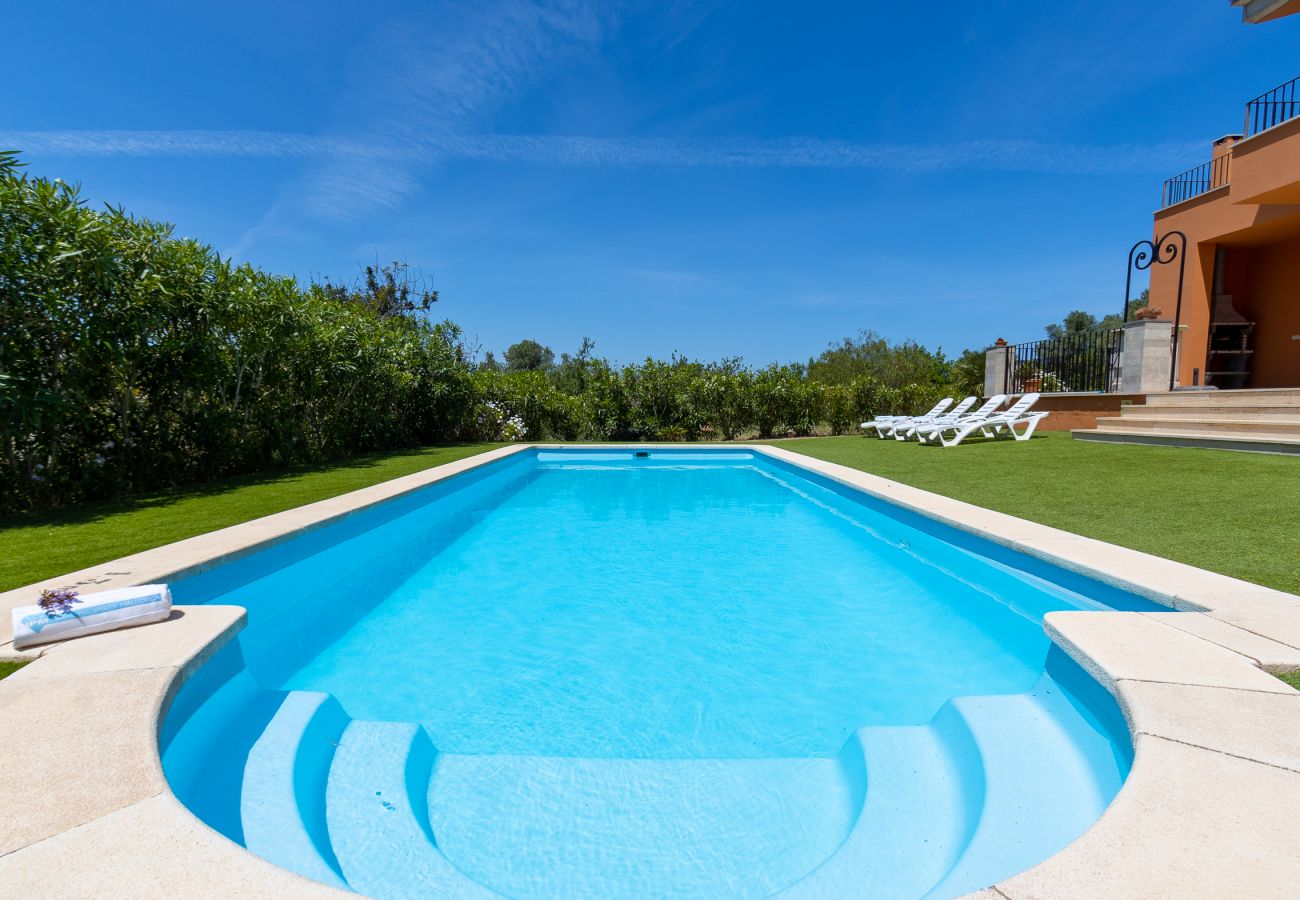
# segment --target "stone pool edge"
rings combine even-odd
[[[1300,669],[1300,598],[995,512],[774,446],[725,444],[728,449],[747,449],[787,462],[960,529],[1142,594],[1182,613],[1056,612],[1046,616],[1046,634],[1117,697],[1133,737],[1136,755],[1131,775],[1107,811],[1085,834],[1058,854],[973,896],[1014,900],[1045,897],[1178,897],[1220,895],[1286,896],[1300,879],[1300,859],[1292,859],[1288,837],[1300,812],[1300,694],[1260,669]],[[45,587],[105,588],[160,581],[226,560],[531,447],[558,448],[574,445],[534,444],[506,447],[0,594],[0,658],[36,660],[0,683],[0,785],[6,814],[0,821],[0,884],[17,896],[245,896],[324,897],[348,895],[265,862],[204,825],[174,799],[161,773],[156,732],[172,696],[184,679],[242,628],[245,613],[240,607],[180,606],[167,622],[53,644],[36,652],[12,650],[7,613]],[[600,444],[589,448],[680,449],[682,445]]]

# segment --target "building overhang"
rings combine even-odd
[[[1296,13],[1300,13],[1300,0],[1230,0],[1233,6],[1241,8],[1244,22],[1254,24],[1279,18]]]

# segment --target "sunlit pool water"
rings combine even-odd
[[[174,583],[177,602],[238,604],[250,611],[246,631],[183,689],[163,731],[165,769],[178,796],[210,824],[269,859],[323,881],[379,897],[501,894],[518,897],[663,896],[953,896],[1024,868],[1075,838],[1108,804],[1128,768],[1128,737],[1109,697],[1048,643],[1041,617],[1051,609],[1156,609],[1146,601],[932,521],[784,462],[745,450],[573,450],[523,452]]]

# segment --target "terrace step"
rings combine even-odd
[[[1267,406],[1300,406],[1300,388],[1271,389],[1190,391],[1178,391],[1149,394],[1146,398],[1146,407],[1193,407],[1206,405],[1211,406],[1230,406],[1239,408]]]
[[[324,883],[341,888],[347,888],[329,840],[324,806],[327,776],[338,741],[349,721],[340,704],[326,693],[293,691],[284,695],[283,702],[250,751],[245,767],[241,793],[241,817],[245,846],[264,859]]]
[[[1145,404],[1132,404],[1122,407],[1120,416],[1163,417],[1179,418],[1188,416],[1198,418],[1240,418],[1244,417],[1287,418],[1300,417],[1300,403],[1292,405],[1279,404],[1245,406],[1235,404],[1213,403],[1202,403],[1194,405],[1162,405],[1149,402]]]
[[[641,897],[645,896],[764,897],[793,883],[820,865],[843,843],[859,813],[867,782],[861,748],[853,747],[836,757],[773,759],[638,759],[439,755],[429,791],[430,819],[441,850],[466,875],[510,897]]]
[[[949,703],[973,736],[983,768],[983,800],[977,824],[958,861],[926,897],[941,900],[980,889],[1049,857],[1080,836],[1102,812],[1123,781],[1110,742],[1093,728],[1088,717],[1050,676],[1044,676],[1031,692],[1015,695],[955,698]]]
[[[1072,432],[1074,439],[1102,442],[1140,444],[1283,454],[1300,454],[1300,436],[1293,434],[1278,434],[1252,433],[1248,434],[1193,430],[1165,431],[1122,429],[1117,426],[1104,429],[1090,430],[1076,430]]]
[[[778,896],[784,900],[845,897],[913,898],[923,896],[953,865],[973,829],[982,799],[982,778],[972,738],[963,721],[946,707],[931,724],[922,726],[889,726],[861,728],[845,748],[862,754],[866,763],[867,789],[862,811],[846,840],[824,864]]]
[[[1073,431],[1075,439],[1274,453],[1300,453],[1300,389],[1281,389],[1171,392],[1148,395],[1145,404],[1125,405],[1118,416],[1098,418],[1094,429]]]
[[[1292,434],[1300,437],[1300,416],[1282,417],[1221,418],[1201,415],[1165,416],[1139,415],[1124,415],[1120,417],[1098,418],[1097,430],[1203,432],[1217,432],[1233,434]]]
[[[326,792],[326,812],[329,834],[343,874],[351,888],[364,895],[383,898],[420,896],[432,898],[491,897],[495,895],[463,874],[445,858],[436,845],[428,814],[425,792],[437,752],[421,726],[411,723],[352,721],[343,733],[329,771]]]

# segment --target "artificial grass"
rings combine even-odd
[[[1195,449],[1076,441],[1064,432],[1039,434],[1029,442],[979,440],[948,448],[854,436],[812,438],[781,442],[787,449],[1072,532],[1143,551],[1288,592],[1300,593],[1300,457]]]
[[[1289,592],[1300,590],[1300,458],[1234,452],[1073,441],[1067,433],[1046,433],[1028,442],[972,441],[951,449],[853,436],[799,439],[779,442],[789,449],[1090,537],[1138,549]],[[206,485],[60,511],[0,520],[0,591],[373,484],[490,449],[494,443],[434,447],[294,471],[228,479]]]
[[[1290,672],[1274,673],[1277,678],[1295,689],[1300,690],[1300,671],[1294,671]]]
[[[366,456],[339,463],[230,478],[206,484],[56,511],[0,519],[0,591],[6,590],[228,526],[351,491],[482,452],[500,444],[463,444],[426,447],[416,450]]]

